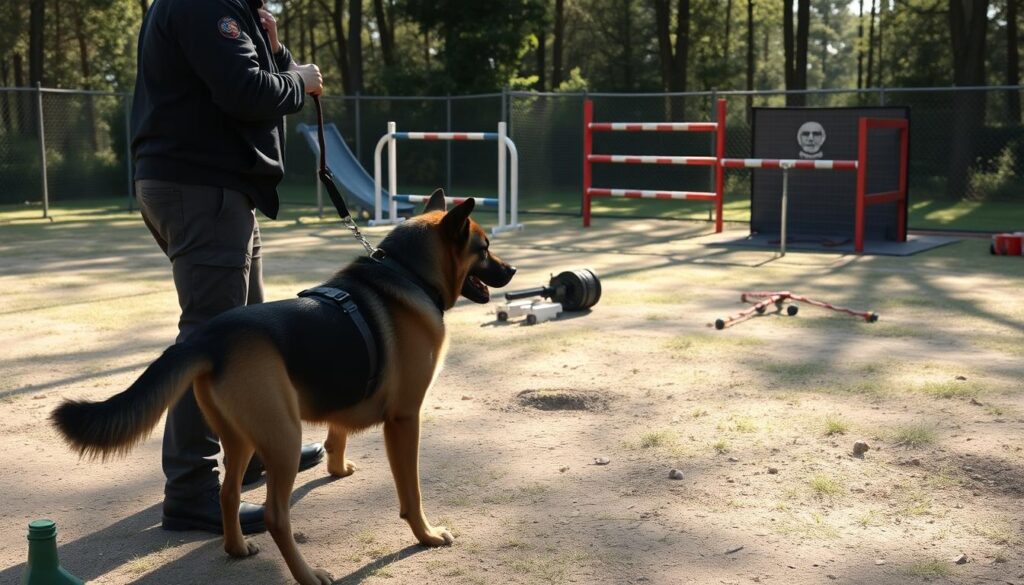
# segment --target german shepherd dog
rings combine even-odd
[[[66,401],[51,414],[52,421],[68,443],[84,456],[101,457],[123,454],[147,436],[167,408],[192,386],[202,413],[223,444],[226,468],[220,495],[226,553],[239,558],[258,553],[258,545],[244,538],[238,516],[242,474],[254,451],[263,459],[267,477],[266,525],[295,579],[303,585],[331,583],[328,572],[310,567],[297,549],[289,519],[289,500],[298,469],[303,420],[327,424],[328,473],[339,478],[351,475],[355,467],[345,456],[347,434],[383,423],[387,454],[398,493],[400,512],[419,542],[430,547],[453,543],[452,535],[443,527],[430,525],[422,507],[418,465],[421,404],[440,368],[448,344],[442,311],[450,309],[461,295],[476,303],[489,302],[489,287],[507,286],[516,270],[491,253],[486,233],[469,217],[475,203],[470,199],[448,211],[442,190],[432,195],[423,214],[396,226],[379,246],[387,254],[382,263],[364,256],[339,272],[323,285],[349,292],[377,344],[378,372],[369,372],[369,348],[340,305],[308,296],[234,309],[213,319],[189,340],[169,347],[128,389],[102,402]]]

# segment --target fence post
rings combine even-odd
[[[886,96],[885,87],[883,86],[881,87],[880,88],[880,106],[886,106]]]
[[[124,92],[125,122],[125,128],[126,150],[125,154],[128,186],[128,212],[134,212],[133,181],[133,166],[131,142],[131,96]]]
[[[722,121],[718,119],[718,110],[716,106],[717,102],[717,88],[711,88],[711,119],[720,124]],[[717,165],[711,167],[711,172],[709,176],[709,191],[716,191],[717,169]],[[717,151],[717,134],[723,130],[719,127],[719,132],[710,135],[710,148],[713,153]],[[712,203],[708,210],[708,221],[710,222],[714,220],[713,214],[716,203]]]
[[[446,196],[452,196],[452,141],[447,139],[446,144]],[[452,102],[451,93],[446,93],[446,132],[452,132]]]
[[[42,175],[42,190],[43,218],[53,220],[48,215],[49,205],[48,187],[47,176],[47,167],[45,141],[44,119],[42,93],[41,82],[37,81],[36,85],[37,103],[37,121],[40,147],[40,151]]]

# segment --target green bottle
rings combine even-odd
[[[72,575],[62,568],[59,563],[56,544],[56,526],[53,520],[44,519],[30,522],[28,535],[29,547],[28,561],[21,581],[21,585],[83,585],[83,581]]]

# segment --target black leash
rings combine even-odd
[[[342,221],[366,250],[370,258],[379,262],[387,255],[384,251],[372,245],[360,231],[354,221],[334,181],[334,176],[326,163],[326,150],[323,113],[319,96],[312,95],[316,109],[319,152],[319,162],[318,177],[326,189]]]

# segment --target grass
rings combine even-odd
[[[753,418],[748,416],[731,416],[730,419],[732,423],[732,430],[743,433],[751,433],[756,432],[758,428]]]
[[[919,424],[899,426],[893,430],[891,434],[891,440],[895,445],[913,448],[918,448],[930,445],[934,443],[936,439],[936,432],[933,427]]]
[[[675,432],[662,430],[660,431],[652,431],[641,436],[639,440],[639,447],[646,449],[672,446],[677,443],[678,437]]]
[[[953,380],[955,381],[931,382],[925,383],[918,387],[917,391],[927,395],[936,398],[950,399],[955,398],[977,398],[982,392],[981,388],[976,384],[963,381]]]
[[[824,474],[817,474],[809,480],[810,487],[816,495],[832,497],[839,495],[844,491],[844,487],[840,481]]]
[[[724,439],[720,439],[711,445],[712,447],[717,453],[722,454],[729,452],[730,448],[730,444]]]
[[[905,568],[908,575],[924,578],[933,578],[949,576],[954,572],[950,562],[936,559],[929,559],[915,562]]]
[[[824,433],[826,436],[841,435],[846,434],[849,429],[849,423],[843,419],[835,415],[828,415],[825,419],[825,429]]]

